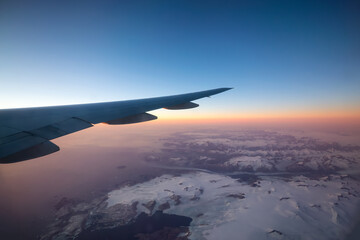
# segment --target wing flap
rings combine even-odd
[[[83,120],[76,118],[70,118],[60,122],[40,128],[29,131],[25,131],[14,134],[4,137],[0,139],[0,158],[6,157],[11,155],[17,152],[28,150],[31,148],[55,138],[62,136],[91,127],[93,125]],[[45,150],[40,152],[46,152]],[[35,155],[33,153],[29,155]]]
[[[52,125],[49,125],[47,126],[33,130],[30,131],[32,134],[40,136],[49,140],[69,134],[68,133]]]
[[[22,132],[16,129],[11,128],[3,126],[0,126],[0,138],[15,134],[19,132]]]
[[[78,118],[70,118],[65,120],[58,123],[57,123],[40,128],[29,131],[29,132],[33,134],[49,140],[69,134],[78,131],[94,126],[92,124],[88,123],[88,122]]]
[[[3,142],[0,146],[0,158],[7,156],[26,149],[33,146],[41,143],[47,141],[46,139],[23,132],[22,132],[4,138],[2,141]]]
[[[1,158],[1,163],[11,163],[28,160],[31,159],[44,156],[55,152],[59,151],[60,149],[57,145],[49,141],[44,142],[36,145],[26,149],[17,152],[8,156]]]
[[[53,124],[52,126],[53,126],[67,133],[67,134],[82,130],[93,126],[92,124],[84,120],[80,119],[81,118],[72,117],[61,122]]]
[[[20,132],[15,134],[14,134],[4,137],[3,136],[0,140],[0,145],[12,142],[26,137],[31,136],[31,134],[24,132]]]

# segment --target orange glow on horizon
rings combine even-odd
[[[238,114],[224,113],[214,114],[186,113],[186,109],[185,111],[179,111],[175,113],[173,111],[169,112],[157,112],[152,114],[159,116],[158,120],[149,122],[157,123],[176,124],[233,124],[248,123],[252,124],[254,123],[259,124],[264,123],[279,124],[283,123],[288,124],[302,124],[333,125],[350,125],[357,128],[360,127],[360,111],[334,112],[336,111],[321,112],[312,111],[304,112],[284,113],[286,112],[270,114],[265,113],[263,114]]]
[[[312,124],[310,123],[322,124],[320,123],[329,124],[345,124],[358,125],[360,128],[360,118],[308,118],[310,117],[304,118],[269,118],[271,117],[265,118],[208,118],[205,117],[203,118],[159,118],[158,120],[149,122],[149,123],[153,123],[182,124],[209,124],[226,123],[230,124],[245,123],[307,123]]]
[[[271,120],[269,121],[278,120],[293,120],[297,119],[308,120],[335,120],[356,121],[360,120],[360,108],[358,109],[330,110],[314,110],[300,111],[296,110],[286,111],[264,111],[260,113],[258,112],[248,113],[250,112],[238,113],[241,111],[234,109],[235,113],[229,112],[219,112],[211,114],[206,113],[202,114],[198,112],[181,111],[175,112],[174,111],[166,112],[162,111],[157,114],[155,113],[160,118],[168,120],[192,120],[196,121],[201,120],[207,120],[214,121],[212,120],[235,121],[246,121]]]

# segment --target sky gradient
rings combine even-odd
[[[9,108],[112,101],[160,96],[204,90],[221,87],[235,87],[231,91],[197,102],[201,105],[198,109],[177,112],[160,110],[158,116],[164,118],[292,118],[360,118],[360,4],[356,1],[101,1],[97,2],[87,1],[16,1],[0,1],[0,108]]]

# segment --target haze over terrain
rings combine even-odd
[[[347,127],[326,129],[315,126],[300,127],[295,124],[287,126],[266,123],[216,124],[170,124],[160,120],[156,122],[124,126],[112,126],[102,125],[58,139],[55,143],[63,145],[62,150],[55,154],[25,162],[1,166],[1,231],[11,239],[56,239],[76,236],[80,239],[96,239],[106,234],[115,237],[126,236],[130,239],[176,239],[231,239],[238,235],[248,239],[278,239],[295,239],[299,238],[336,239],[342,238],[350,232],[357,219],[359,196],[359,150],[359,128],[351,129]],[[144,217],[158,214],[175,214],[173,220],[155,225],[155,221]],[[132,224],[149,221],[150,230],[133,230]],[[181,217],[187,217],[191,222],[184,225]],[[156,219],[165,219],[167,215],[160,215]],[[160,238],[166,234],[175,238]]]

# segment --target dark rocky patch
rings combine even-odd
[[[180,198],[181,200],[181,196],[175,194],[170,197],[175,203],[175,205],[179,205],[181,203]]]
[[[279,199],[281,200],[279,201],[286,200],[290,199],[290,197],[283,197]]]
[[[142,240],[187,240],[188,238],[189,228],[187,227],[173,227],[175,228],[168,227],[164,227],[164,228],[158,231],[156,231],[152,233],[140,233],[135,236],[137,239]],[[182,232],[185,236],[179,236]]]
[[[150,201],[145,204],[143,203],[142,205],[147,208],[150,212],[152,212],[156,204],[156,202],[157,201],[153,200],[151,201]]]
[[[96,230],[92,228],[84,230],[78,236],[75,240],[92,240],[105,239],[109,240],[116,239],[128,240],[145,239],[156,239],[160,240],[165,239],[178,239],[176,238],[168,238],[174,235],[177,231],[177,235],[185,229],[180,227],[188,227],[192,220],[190,217],[162,213],[161,211],[157,211],[152,215],[150,216],[142,212],[136,219],[136,220],[128,224],[109,229],[98,229]],[[188,238],[177,238],[182,240]],[[145,238],[147,236],[150,238]]]
[[[74,199],[70,199],[66,197],[63,197],[57,204],[56,203],[54,207],[56,211],[60,210],[63,207],[68,205],[72,205],[76,204],[76,201]]]
[[[245,194],[243,193],[240,193],[236,194],[230,194],[226,196],[228,197],[240,199],[244,199],[245,198]]]
[[[283,233],[279,231],[274,229],[275,230],[273,230],[267,233],[270,234],[274,234],[283,235]]]
[[[167,201],[166,203],[164,203],[160,205],[159,204],[158,210],[162,211],[170,208],[170,205]]]
[[[244,182],[250,185],[250,186],[257,187],[259,182],[261,179],[257,176],[253,174],[237,174],[235,175],[230,175],[231,178],[237,179],[238,182]]]
[[[199,197],[195,195],[191,198],[190,199],[191,201],[195,201],[200,200],[200,197]]]

